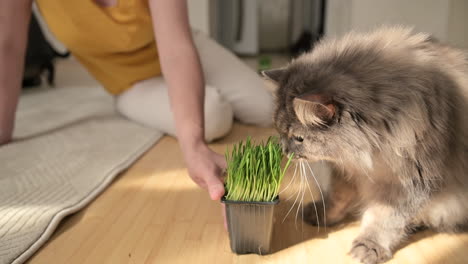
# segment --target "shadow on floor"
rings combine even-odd
[[[337,226],[329,227],[320,226],[320,227],[310,225],[303,220],[301,206],[298,211],[298,205],[293,206],[294,202],[294,198],[290,200],[285,200],[280,202],[275,210],[275,218],[272,249],[272,254],[307,241],[311,239],[328,239],[329,234],[340,230],[347,227],[349,225],[358,225],[350,219]]]

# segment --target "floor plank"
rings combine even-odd
[[[358,223],[350,223],[336,228],[320,229],[302,223],[300,210],[296,222],[296,208],[284,219],[291,206],[295,197],[287,202],[286,198],[297,192],[297,186],[289,188],[282,194],[283,198],[275,212],[275,229],[273,241],[273,254],[266,256],[248,255],[238,256],[230,252],[228,236],[223,227],[219,202],[210,201],[206,192],[200,189],[189,179],[176,141],[169,137],[165,137],[127,171],[117,178],[112,185],[85,209],[63,221],[48,243],[29,260],[30,264],[71,263],[126,263],[130,264],[149,263],[301,263],[307,261],[319,263],[356,263],[346,254],[353,239],[358,233]],[[397,251],[390,263],[468,263],[468,234],[437,234],[427,231],[413,236],[406,245]],[[265,139],[275,132],[271,129],[257,128],[236,124],[232,133],[221,141],[211,145],[218,153],[224,153],[225,148],[249,135],[256,139]],[[292,169],[285,179],[286,184],[292,177]],[[318,196],[318,192],[314,188],[313,193]]]

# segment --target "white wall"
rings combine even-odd
[[[289,30],[288,28],[289,24],[290,0],[258,0],[258,21],[259,31],[258,33],[260,49],[267,51],[274,51],[287,49],[289,42]]]
[[[210,8],[211,0],[187,0],[188,4],[190,25],[195,29],[199,30],[209,35],[210,35]]]
[[[468,34],[467,30],[468,24],[468,0],[451,0],[450,3],[450,13],[448,23],[448,41],[452,44],[459,47],[463,48],[468,49]]]
[[[341,0],[327,0],[325,15],[325,34],[333,36],[341,35],[347,32],[352,28],[350,24],[350,18],[352,14],[350,10],[352,5],[352,0],[345,1]]]
[[[401,24],[414,26],[417,31],[427,31],[433,34],[438,38],[442,39],[446,39],[447,35],[447,16],[449,8],[449,1],[431,0],[353,0],[351,22],[354,28],[366,30],[371,29],[377,25],[386,24]]]
[[[340,35],[347,32],[352,29],[357,30],[368,30],[383,24],[394,24],[414,26],[416,31],[422,31],[430,33],[441,40],[464,47],[468,47],[468,37],[464,29],[468,24],[468,1],[464,0],[328,0],[328,5],[326,17],[326,33],[330,35]]]

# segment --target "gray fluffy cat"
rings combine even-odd
[[[265,76],[277,83],[277,107],[274,119],[286,153],[294,152],[296,157],[311,160],[331,160],[340,172],[333,176],[331,187],[325,198],[326,215],[321,214],[317,220],[315,212],[308,214],[308,221],[314,223],[326,221],[329,225],[338,223],[350,214],[362,215],[361,232],[353,242],[350,254],[363,263],[379,263],[390,259],[394,250],[415,227],[424,226],[440,231],[452,232],[461,230],[468,224],[468,73],[467,60],[463,52],[438,42],[425,33],[413,34],[411,29],[399,27],[386,27],[367,34],[351,33],[340,39],[324,39],[310,52],[293,61],[285,68],[264,72]],[[318,208],[322,202],[316,202]]]

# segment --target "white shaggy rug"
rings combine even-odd
[[[17,120],[14,143],[0,147],[0,263],[23,263],[44,244],[64,217],[81,209],[89,203],[108,186],[116,175],[129,166],[161,137],[162,133],[126,120],[114,113],[113,99],[71,59],[59,63],[55,88],[44,88],[27,92],[21,97]]]

